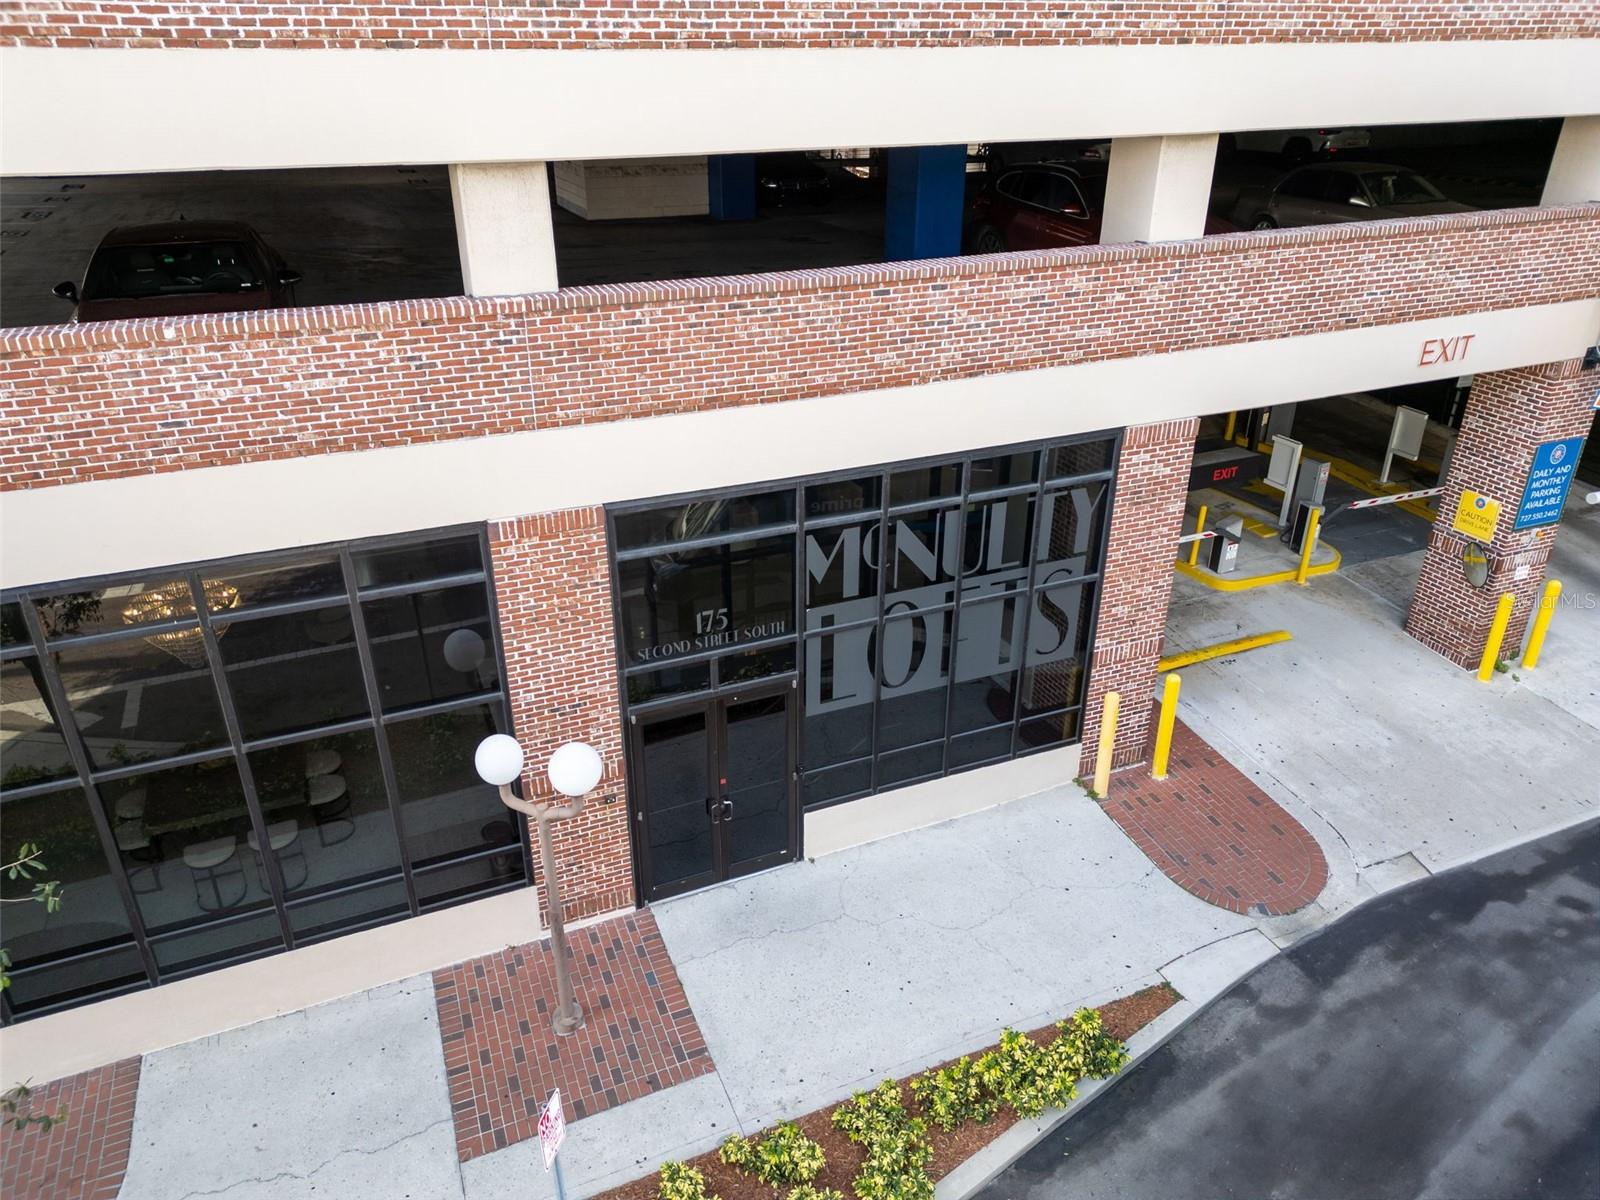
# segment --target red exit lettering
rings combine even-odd
[[[1423,342],[1418,365],[1429,365],[1462,361],[1467,355],[1469,346],[1475,335],[1460,335],[1449,339],[1435,338],[1428,339]]]
[[[1234,478],[1239,472],[1239,467],[1238,465],[1215,469],[1212,478],[1214,482]]]

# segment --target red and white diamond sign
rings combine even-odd
[[[542,1110],[538,1121],[537,1130],[541,1142],[545,1169],[548,1171],[555,1159],[565,1134],[565,1121],[559,1089],[556,1089]]]

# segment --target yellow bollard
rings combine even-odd
[[[1178,674],[1170,673],[1165,676],[1158,729],[1152,765],[1152,778],[1156,780],[1166,779],[1181,680]]]
[[[1102,716],[1093,783],[1093,789],[1096,796],[1103,799],[1108,793],[1116,729],[1118,721],[1120,705],[1120,694],[1112,690],[1106,694],[1103,701]]]
[[[1235,432],[1237,417],[1237,411],[1230,411],[1227,417],[1224,440],[1231,443],[1235,438]]]
[[[1550,621],[1562,590],[1562,584],[1555,580],[1550,580],[1545,585],[1529,639],[1521,664],[1526,669],[1534,669],[1537,665]]]
[[[1504,593],[1498,599],[1496,612],[1482,656],[1478,672],[1478,680],[1485,682],[1491,681],[1499,656],[1499,652],[1511,617],[1515,597],[1510,593]]]
[[[1196,534],[1203,532],[1208,511],[1208,507],[1202,504],[1199,508],[1196,520],[1195,530]],[[1201,541],[1191,542],[1189,547],[1188,564],[1192,566],[1197,566]]]
[[[1311,559],[1317,543],[1320,521],[1320,510],[1313,509],[1310,514],[1301,552],[1301,556],[1295,575],[1295,584],[1303,586],[1308,582]]]

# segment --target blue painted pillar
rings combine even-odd
[[[755,217],[755,156],[750,154],[708,155],[709,212],[712,218],[719,220],[747,220]]]
[[[887,150],[886,259],[892,261],[959,255],[965,202],[966,145],[953,145],[893,148]]]

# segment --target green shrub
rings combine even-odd
[[[788,1193],[786,1200],[844,1200],[843,1194],[836,1189],[822,1188],[817,1188],[809,1184],[805,1184],[795,1188]]]
[[[704,1176],[700,1171],[680,1162],[665,1162],[660,1169],[658,1192],[658,1200],[721,1200],[716,1196],[707,1194]]]
[[[866,1158],[852,1185],[859,1200],[932,1200],[935,1187],[925,1168],[932,1155],[925,1121],[911,1117],[903,1105],[899,1084],[887,1079],[871,1092],[856,1093],[851,1100],[837,1107],[831,1117],[832,1124],[850,1140],[866,1148]]]
[[[1096,1010],[1084,1008],[1077,1011],[1070,1023],[1064,1021],[1058,1025],[1062,1039],[1070,1039],[1074,1046],[1081,1075],[1099,1079],[1106,1079],[1120,1072],[1131,1059],[1125,1046],[1111,1035],[1105,1033],[1100,1015]]]
[[[821,1170],[825,1162],[824,1151],[819,1144],[805,1136],[793,1122],[785,1122],[778,1125],[757,1143],[736,1134],[725,1141],[719,1151],[720,1160],[745,1172],[774,1187],[787,1184],[809,1184]]]
[[[911,1080],[909,1086],[922,1111],[934,1125],[947,1132],[966,1121],[986,1122],[999,1108],[999,1099],[985,1084],[970,1058],[964,1056],[957,1061],[937,1070],[931,1070]]]

